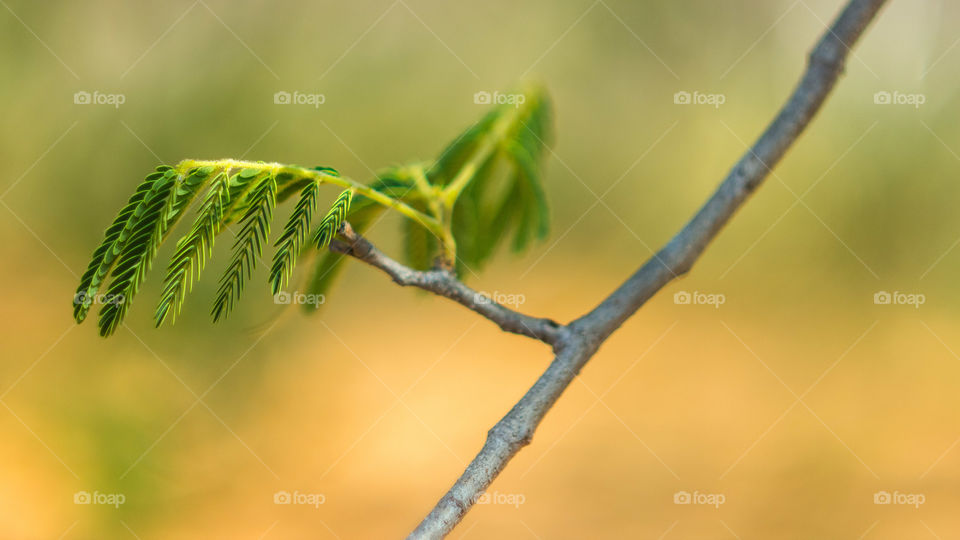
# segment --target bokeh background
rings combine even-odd
[[[151,167],[185,158],[239,157],[335,167],[357,179],[369,179],[373,168],[432,156],[483,112],[473,93],[508,89],[523,77],[542,80],[555,98],[558,131],[547,179],[553,219],[551,237],[522,256],[503,253],[471,284],[481,290],[524,296],[523,311],[569,321],[598,302],[682,225],[771,118],[799,76],[809,49],[841,6],[838,0],[766,0],[450,2],[426,0],[231,2],[220,0],[38,2],[0,1],[0,207],[0,283],[0,538],[397,538],[412,529],[480,448],[487,430],[512,406],[552,358],[542,345],[508,334],[450,302],[398,288],[376,271],[353,264],[318,317],[275,307],[266,287],[252,287],[231,319],[214,327],[207,316],[224,254],[213,260],[176,326],[153,330],[151,320],[162,270],[152,271],[124,329],[108,341],[97,337],[95,324],[74,325],[69,307],[79,274],[116,211]],[[960,535],[960,331],[960,213],[960,93],[960,6],[944,0],[892,0],[850,59],[847,74],[816,122],[686,278],[667,287],[614,335],[552,410],[535,436],[491,488],[491,504],[476,506],[452,536],[457,538],[948,538]],[[398,252],[397,217],[378,223],[370,236],[388,252]],[[275,105],[272,94],[282,91],[324,94],[323,106]],[[677,91],[724,95],[723,106],[673,104]],[[77,91],[124,95],[122,106],[73,104]],[[676,304],[673,295],[681,291],[723,295],[721,306]],[[78,492],[124,495],[122,506],[74,504]],[[920,305],[875,305],[878,291],[923,295]],[[923,95],[922,106],[876,104],[874,94]],[[319,506],[273,503],[281,491],[324,497]],[[673,501],[683,491],[724,497],[719,507]],[[922,496],[922,504],[874,504],[880,492]]]

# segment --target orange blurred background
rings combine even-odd
[[[0,237],[5,247],[0,325],[0,538],[397,538],[411,531],[484,443],[485,433],[530,386],[552,357],[543,345],[505,333],[454,303],[395,287],[384,275],[354,263],[317,317],[277,309],[265,288],[252,287],[231,319],[214,327],[207,316],[224,253],[215,258],[176,326],[153,330],[151,313],[170,246],[166,246],[128,318],[128,328],[103,341],[92,323],[74,325],[68,301],[103,230],[143,176],[161,161],[230,157],[332,166],[357,180],[386,165],[430,157],[486,110],[472,101],[475,92],[502,90],[529,76],[542,80],[555,96],[557,141],[546,169],[554,227],[549,239],[521,257],[504,252],[470,285],[480,290],[523,296],[522,311],[566,322],[590,309],[681,227],[778,109],[800,74],[808,50],[840,8],[839,0],[697,0],[657,4],[614,0],[457,3],[423,0],[353,2],[33,2],[5,0],[0,9],[0,146],[5,172],[0,188]],[[960,323],[958,176],[960,157],[960,6],[940,0],[891,1],[850,59],[846,76],[814,125],[688,276],[666,288],[607,342],[493,486],[489,503],[476,506],[452,538],[946,538],[959,535]],[[397,217],[388,217],[369,234],[387,253],[398,253]],[[320,106],[273,104],[276,91],[323,93]],[[74,104],[79,91],[124,96],[120,106]],[[680,91],[724,97],[722,106],[674,104]],[[683,304],[684,291],[719,304]],[[883,291],[903,293],[888,304],[874,302]]]

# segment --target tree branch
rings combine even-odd
[[[808,67],[797,87],[771,124],[750,149],[743,155],[708,201],[673,239],[597,307],[573,324],[602,340],[615,330],[654,294],[673,279],[689,271],[709,243],[779,162],[819,110],[844,69],[846,58],[852,47],[886,0],[851,0],[809,55]]]
[[[554,345],[556,356],[552,363],[523,397],[489,432],[484,446],[453,486],[441,499],[408,538],[441,538],[451,531],[517,452],[531,441],[534,432],[546,414],[607,337],[658,291],[673,279],[689,271],[710,242],[780,160],[817,113],[842,72],[847,55],[886,0],[851,0],[812,51],[807,68],[794,92],[764,133],[738,162],[704,205],[676,236],[615,291],[590,312],[562,328]]]
[[[345,222],[339,234],[347,242],[337,241],[331,243],[330,250],[351,256],[385,272],[399,285],[416,287],[453,300],[497,324],[502,330],[540,340],[555,347],[560,338],[562,326],[552,320],[532,317],[512,310],[498,303],[488,295],[475,291],[456,278],[449,269],[437,269],[426,271],[418,271],[408,267],[391,258],[378,249],[364,237],[358,234]]]

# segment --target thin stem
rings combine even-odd
[[[293,176],[294,180],[309,179],[331,184],[350,189],[386,207],[394,209],[407,217],[416,221],[438,235],[443,235],[443,227],[438,220],[419,211],[402,202],[347,177],[334,175],[320,171],[276,163],[269,163],[227,159],[223,160],[183,160],[176,167],[180,172],[194,168],[207,166],[222,169],[247,168],[264,171],[270,171],[275,174],[287,173]]]
[[[408,167],[408,172],[412,175],[415,184],[421,194],[429,200],[433,201],[437,200],[435,188],[429,184],[423,164],[418,163]]]
[[[408,171],[414,178],[415,185],[423,195],[431,212],[441,225],[442,229],[441,233],[437,236],[440,241],[442,247],[441,262],[444,268],[451,269],[455,268],[457,248],[455,238],[453,234],[452,207],[443,203],[443,192],[440,187],[430,185],[424,168],[420,163],[410,167]]]
[[[498,303],[489,297],[472,289],[457,279],[453,273],[446,269],[438,269],[427,271],[417,271],[398,262],[383,253],[362,236],[356,233],[348,223],[344,223],[339,234],[344,241],[334,241],[329,248],[333,251],[351,256],[385,272],[399,285],[416,287],[453,300],[497,324],[504,331],[537,339],[552,346],[559,342],[562,331],[561,325],[549,319],[532,317],[512,310]]]

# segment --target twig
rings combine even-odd
[[[482,449],[451,488],[410,535],[410,539],[441,538],[451,531],[517,452],[530,442],[534,432],[545,415],[606,338],[658,291],[673,279],[689,271],[709,243],[784,155],[818,111],[843,71],[845,60],[850,50],[886,0],[851,0],[810,54],[808,66],[799,84],[769,127],[734,167],[706,203],[672,240],[615,291],[590,312],[559,330],[551,326],[556,356],[552,363],[508,414],[492,428]],[[401,283],[407,280],[402,272],[393,278]]]
[[[534,338],[553,346],[557,344],[561,335],[562,326],[552,320],[532,317],[512,310],[498,303],[488,295],[476,291],[459,281],[453,273],[446,269],[437,269],[426,271],[418,271],[410,268],[389,257],[352,229],[348,223],[344,223],[339,235],[346,242],[335,241],[330,245],[331,250],[354,257],[385,272],[399,285],[416,287],[453,300],[470,309],[495,323],[504,331]]]

